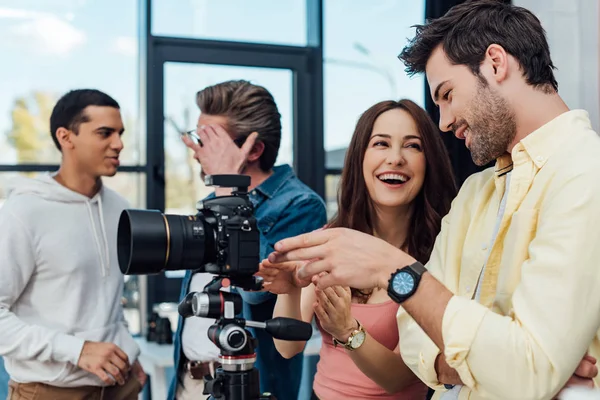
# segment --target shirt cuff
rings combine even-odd
[[[54,338],[54,352],[53,357],[55,361],[64,362],[69,362],[74,365],[77,366],[85,341],[84,339],[63,333],[58,333]]]
[[[419,376],[426,385],[434,389],[439,389],[443,388],[442,384],[439,382],[435,366],[436,359],[440,352],[439,348],[431,341],[425,341],[419,355],[419,365],[418,363]]]
[[[452,368],[456,370],[462,382],[469,388],[474,389],[476,384],[475,380],[466,361],[468,355],[479,328],[484,317],[489,310],[480,304],[470,299],[463,297],[453,296],[448,303],[442,321],[442,335],[445,349],[444,354],[448,365]]]

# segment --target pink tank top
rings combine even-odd
[[[323,340],[316,374],[314,379],[313,390],[320,400],[371,400],[424,399],[428,388],[420,382],[416,382],[403,390],[393,394],[388,393],[360,371],[342,346],[334,347],[331,335],[324,331],[317,319],[318,328],[321,332]],[[353,317],[361,323],[370,336],[389,349],[394,350],[398,344],[398,332],[396,316],[399,305],[391,300],[378,304],[360,304],[352,303],[351,308]]]

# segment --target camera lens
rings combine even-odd
[[[204,217],[169,215],[154,210],[124,210],[120,217],[118,228],[117,248],[119,265],[122,273],[127,275],[146,274],[155,274],[167,270],[193,270],[201,268],[204,264],[216,261],[215,247],[215,233],[211,226]]]

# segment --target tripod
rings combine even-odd
[[[256,340],[249,331],[244,328],[244,321],[221,318],[209,328],[209,338],[222,350],[219,359],[222,366],[216,370],[216,377],[204,376],[205,385],[203,394],[210,394],[209,400],[277,400],[274,396],[268,393],[260,394],[259,371],[253,366],[256,359],[255,349],[256,345]]]
[[[242,311],[242,299],[238,293],[222,291],[223,277],[217,277],[200,292],[189,293],[179,305],[179,313],[185,318],[191,316],[218,319],[208,330],[208,337],[221,351],[219,358],[222,366],[216,370],[215,377],[205,376],[204,381],[205,385],[203,393],[210,395],[209,400],[277,400],[274,396],[269,393],[260,394],[259,372],[254,366],[256,359],[255,349],[257,345],[257,340],[246,327],[250,327],[263,329],[276,339],[287,340],[304,341],[310,339],[312,332],[312,326],[307,323],[288,318],[274,318],[261,323],[234,317]],[[232,281],[232,282],[243,283],[244,287],[256,288],[257,282],[252,287],[247,278]]]

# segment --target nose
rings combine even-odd
[[[116,151],[119,152],[124,148],[124,145],[121,136],[117,133],[115,133],[113,137],[113,139],[111,143],[111,148]]]
[[[455,121],[455,117],[454,116],[445,104],[439,108],[440,113],[439,124],[439,129],[443,132],[448,132],[452,130],[452,125],[453,125]]]
[[[396,149],[390,149],[387,156],[386,161],[387,165],[396,165],[400,166],[405,164],[406,161],[402,152],[402,148],[400,147]]]

